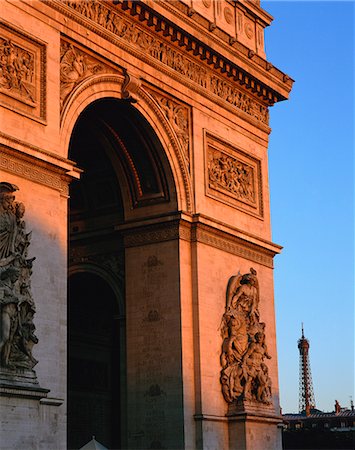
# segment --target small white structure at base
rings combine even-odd
[[[80,450],[108,450],[107,448],[97,441],[95,440],[95,436],[93,436],[92,440],[89,441],[89,442],[79,449]]]

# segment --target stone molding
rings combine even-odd
[[[220,229],[219,224],[209,225],[194,220],[194,218],[186,219],[176,216],[168,219],[162,218],[148,224],[137,222],[118,227],[123,234],[125,247],[132,247],[179,239],[208,245],[218,249],[270,268],[273,268],[273,258],[277,252],[270,249],[265,246],[247,240],[247,235],[244,239]]]
[[[75,162],[68,160],[68,159],[39,147],[4,133],[0,131],[0,140],[3,140],[2,144],[6,146],[13,146],[13,148],[21,152],[22,151],[27,154],[38,154],[43,156],[42,160],[53,160],[52,164],[61,167],[66,167],[68,171],[73,169],[74,171]],[[80,172],[79,168],[77,172]]]
[[[146,62],[184,85],[188,84],[191,89],[210,99],[213,103],[217,103],[267,132],[269,131],[268,122],[269,118],[268,107],[263,104],[272,104],[276,101],[275,92],[266,87],[262,87],[249,75],[245,75],[243,71],[221,57],[217,57],[211,49],[201,43],[190,48],[183,36],[180,46],[192,51],[189,57],[175,45],[171,44],[159,34],[157,39],[156,33],[147,32],[133,17],[123,16],[121,11],[118,15],[118,9],[113,9],[97,1],[88,4],[87,8],[81,12],[75,10],[79,3],[75,2],[60,2],[52,1],[47,4],[80,23],[90,30],[122,48],[134,56]],[[116,17],[120,28],[115,31],[109,30],[106,22],[95,23],[90,17],[90,6],[95,4],[105,10],[106,18],[110,12],[110,15]],[[166,29],[169,33],[162,33],[174,42],[177,38],[169,34],[173,29],[173,25],[169,25]],[[248,86],[251,93],[256,92],[255,98],[238,86]],[[260,100],[264,96],[264,103]],[[177,33],[182,36],[182,32]],[[235,80],[234,84],[231,80]]]
[[[45,124],[46,118],[46,47],[45,43],[29,34],[22,31],[1,20],[0,21],[0,104],[8,109]]]
[[[40,400],[47,397],[48,389],[44,389],[39,387],[37,388],[18,387],[14,386],[7,386],[0,384],[0,397],[6,396],[7,397],[14,397],[27,398],[35,400]]]
[[[261,160],[248,153],[247,153],[221,138],[204,129],[205,183],[205,191],[207,196],[232,206],[242,211],[262,219],[263,217],[263,202],[262,181]]]
[[[164,223],[161,223],[144,227],[137,229],[133,229],[124,231],[124,244],[125,248],[133,247],[175,240],[179,238],[179,229],[180,229],[178,220],[168,224]]]
[[[62,196],[69,196],[69,184],[72,178],[68,174],[69,171],[58,167],[39,159],[11,148],[0,143],[0,150],[1,154],[0,163],[0,168],[15,175],[46,186],[59,191]]]
[[[213,227],[198,223],[193,234],[193,240],[216,248],[232,254],[252,261],[270,268],[273,268],[273,259],[275,253],[267,249],[253,243],[247,241],[239,237],[230,235],[225,232]]]
[[[171,121],[164,112],[156,99],[151,94],[151,90],[147,90],[145,85],[141,87],[138,93],[139,96],[146,101],[146,102],[154,112],[158,118],[159,122],[163,125],[165,131],[168,135],[171,144],[177,157],[179,166],[183,181],[186,197],[186,208],[188,212],[192,211],[193,203],[193,195],[191,182],[190,163],[190,159],[187,158],[186,152],[182,146],[180,141],[171,123]],[[186,115],[191,118],[191,111],[186,111]],[[187,124],[190,134],[191,125]],[[188,157],[190,157],[190,148]],[[162,94],[158,94],[163,98]]]
[[[161,124],[167,136],[170,145],[173,150],[177,160],[181,175],[185,194],[187,211],[192,211],[193,205],[193,197],[191,181],[191,176],[189,170],[190,166],[177,135],[169,119],[157,100],[151,95],[151,89],[146,84],[142,84],[134,91],[134,103],[140,104],[145,103],[150,111],[158,118],[155,122]],[[61,113],[61,125],[63,125],[66,116],[69,110],[79,96],[90,87],[106,83],[110,84],[112,89],[117,89],[118,92],[122,92],[125,78],[120,74],[103,74],[105,73],[91,76],[83,80],[77,85],[73,89],[67,97]],[[159,90],[155,90],[157,95],[164,96]],[[191,117],[191,111],[188,111],[189,121]],[[190,121],[188,126],[190,134]]]

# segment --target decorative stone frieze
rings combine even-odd
[[[224,77],[211,70],[211,67],[223,67],[226,62],[211,54],[204,54],[205,50],[197,48],[193,54],[197,56],[195,60],[186,56],[186,52],[181,51],[175,46],[149,32],[135,21],[119,14],[117,9],[113,10],[98,0],[94,0],[86,2],[79,2],[67,0],[61,3],[100,26],[94,31],[103,34],[105,38],[119,45],[124,42],[130,45],[124,48],[134,55],[139,50],[139,57],[146,60],[150,63],[154,60],[159,63],[171,69],[178,75],[189,80],[193,84],[209,94],[217,97],[239,111],[263,124],[268,125],[269,118],[268,107],[252,96],[237,88],[235,83],[228,81],[228,76]],[[229,79],[241,80],[244,85],[250,85],[252,92],[258,92],[259,97],[265,97],[269,103],[275,101],[273,94],[269,93],[249,77],[244,80],[244,75],[229,64],[221,72],[225,74],[229,73]],[[83,69],[72,69],[68,67],[74,79],[78,80]],[[60,8],[58,4],[53,2],[51,6],[62,9],[64,13],[68,13],[67,9]],[[74,19],[78,20],[78,15],[73,15]],[[75,57],[70,56],[70,60]],[[199,58],[205,62],[200,62]],[[103,28],[106,32],[102,33]]]
[[[42,120],[46,119],[46,49],[44,43],[33,37],[20,31],[5,23],[0,21],[0,104],[8,108],[30,117]]]
[[[191,130],[191,108],[188,107],[167,94],[164,94],[152,89],[146,87],[146,90],[151,94],[158,104],[166,118],[169,122],[181,146],[181,147],[185,159],[190,171],[190,152]]]
[[[66,170],[55,169],[52,165],[48,164],[44,161],[32,158],[25,154],[12,149],[12,148],[0,144],[0,151],[1,155],[0,162],[0,168],[9,173],[16,174],[16,175],[44,185],[57,190],[64,196],[68,196],[69,192],[68,186],[71,179],[70,177],[66,175]]]
[[[24,203],[16,202],[14,192],[18,190],[18,186],[5,182],[0,182],[0,301],[1,309],[0,362],[0,370],[5,367],[7,374],[12,371],[15,377],[18,371],[31,370],[38,362],[32,354],[32,347],[39,342],[35,334],[35,326],[33,322],[33,318],[36,310],[31,291],[31,276],[34,257],[28,259],[28,250],[31,239],[31,232],[27,232],[24,219],[25,209]]]
[[[197,241],[227,252],[234,255],[238,256],[273,269],[273,257],[275,256],[275,252],[270,251],[260,246],[242,239],[236,236],[230,235],[216,228],[204,225],[205,224],[198,224],[193,226],[192,239]]]
[[[129,228],[118,228],[123,232],[125,247],[133,247],[152,243],[177,239],[181,239],[193,242],[197,242],[205,244],[273,269],[273,257],[280,251],[280,247],[276,246],[273,250],[263,246],[261,241],[259,245],[248,240],[246,235],[244,239],[236,235],[220,230],[220,224],[208,225],[199,221],[197,215],[192,222],[178,217],[169,222],[160,222],[153,224],[146,225],[138,223]]]
[[[260,321],[259,303],[260,299],[259,285],[256,272],[252,267],[249,273],[243,275],[239,274],[231,277],[228,283],[226,295],[226,306],[221,325],[221,334],[223,339],[222,350],[220,360],[222,368],[220,379],[224,398],[229,404],[241,401],[249,401],[268,405],[271,404],[271,381],[265,359],[271,359],[265,343],[265,323]]]
[[[263,215],[262,193],[261,162],[256,158],[236,148],[230,144],[206,132],[205,137],[206,180],[206,194],[211,197],[225,202],[246,212],[262,217]]]
[[[61,109],[63,107],[70,94],[81,82],[98,73],[116,73],[111,67],[95,58],[72,44],[72,43],[62,39],[60,47],[60,95]],[[79,2],[83,4],[87,2]]]

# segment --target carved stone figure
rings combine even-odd
[[[243,201],[250,203],[255,203],[254,177],[253,168],[229,156],[225,155],[217,151],[210,153],[209,158],[208,172],[209,180],[209,184],[212,188],[225,190],[231,192],[234,196]]]
[[[62,42],[61,45],[60,79],[61,83],[60,91],[61,107],[63,105],[70,92],[75,88],[75,86],[85,79],[103,70],[103,67],[87,55],[82,52],[71,44],[66,42]]]
[[[32,272],[32,264],[35,258],[27,258],[29,243],[30,245],[31,233],[26,233],[26,225],[23,219],[25,208],[23,203],[16,202],[14,192],[19,188],[11,183],[0,182],[0,315],[0,366],[10,369],[32,369],[38,361],[32,356],[32,346],[39,341],[34,334],[35,328],[33,321],[35,307],[31,292],[31,284],[30,279]]]
[[[34,55],[28,51],[14,44],[11,40],[0,37],[0,88],[8,90],[15,94],[32,102],[35,102],[34,76]]]
[[[222,385],[222,392],[226,401],[232,403],[241,400],[255,401],[267,404],[271,404],[271,382],[264,359],[270,359],[265,342],[265,323],[260,322],[259,303],[259,286],[255,270],[251,268],[249,273],[242,275],[231,276],[227,287],[226,302],[226,309],[222,319],[221,331],[223,339],[221,358],[221,364],[222,368],[220,380]]]

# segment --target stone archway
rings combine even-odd
[[[69,363],[68,382],[68,448],[77,448],[84,444],[94,435],[109,448],[125,448],[127,443],[126,414],[126,351],[125,332],[127,308],[125,297],[126,282],[131,283],[137,275],[134,267],[125,260],[124,230],[130,229],[132,221],[136,224],[153,217],[158,219],[177,212],[176,190],[171,170],[162,145],[148,122],[138,110],[128,102],[107,97],[92,103],[82,112],[74,127],[69,146],[69,156],[83,172],[79,181],[74,181],[70,188],[69,227],[69,296],[68,320],[69,324],[68,345]],[[95,329],[96,324],[105,323],[110,330]],[[96,397],[101,412],[90,406]],[[85,407],[85,414],[80,417],[74,412]],[[102,385],[103,372],[107,373],[107,383]],[[99,432],[94,429],[99,422],[102,426]],[[97,340],[103,343],[100,350]],[[130,312],[129,321],[133,320]]]

